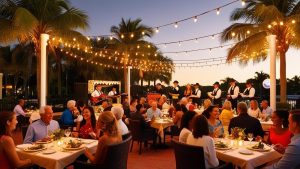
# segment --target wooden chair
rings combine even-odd
[[[132,138],[131,136],[125,140],[118,144],[109,145],[107,150],[107,154],[105,158],[104,163],[100,165],[91,164],[86,162],[80,161],[76,161],[74,164],[74,168],[77,169],[77,168],[80,169],[84,168],[85,169],[127,169],[128,151],[129,153],[130,140],[131,142]]]
[[[140,120],[135,120],[129,119],[129,130],[131,131],[132,137],[132,141],[130,151],[132,151],[134,141],[137,141],[139,145],[139,154],[143,153],[142,152],[142,143],[149,140],[154,140],[155,138],[155,130],[153,130],[153,133],[151,130],[147,131],[143,131],[142,129]]]
[[[130,137],[131,136],[131,132],[130,131],[126,134],[122,135],[122,139],[123,141]]]
[[[203,147],[198,146],[194,146],[183,143],[181,143],[173,139],[172,142],[174,148],[176,163],[176,169],[203,169],[201,168],[205,169],[205,160]],[[230,163],[226,163],[228,164],[223,164],[213,169],[233,169],[233,165]]]

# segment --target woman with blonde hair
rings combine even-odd
[[[255,118],[259,118],[261,114],[261,111],[258,106],[258,102],[255,100],[251,100],[250,103],[250,105],[248,109],[248,114],[253,117]]]
[[[204,110],[206,110],[210,105],[211,107],[212,103],[210,99],[205,99],[203,103]]]
[[[97,126],[98,130],[99,128],[103,134],[99,139],[97,149],[95,155],[93,155],[90,151],[86,149],[84,152],[85,156],[89,159],[91,163],[96,164],[103,164],[104,160],[105,160],[108,146],[114,144],[120,143],[122,140],[122,138],[117,125],[117,121],[113,113],[109,112],[105,112],[101,113],[98,119]]]
[[[233,117],[233,115],[232,106],[230,101],[225,101],[222,108],[222,111],[219,117],[219,120],[222,122],[223,126],[228,126],[230,121]]]

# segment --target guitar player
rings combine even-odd
[[[91,93],[91,101],[93,105],[98,105],[100,103],[101,99],[105,98],[106,97],[104,93],[101,91],[102,87],[100,84],[96,84],[95,86],[95,90]]]

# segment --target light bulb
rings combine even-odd
[[[133,32],[130,36],[132,39],[134,36]]]
[[[217,8],[216,13],[218,16],[220,13],[220,8]]]
[[[178,46],[181,46],[180,40],[178,43]]]
[[[99,42],[101,38],[99,37],[97,39]]]
[[[245,6],[246,2],[245,4],[245,0],[242,0],[241,2],[242,6]]]
[[[114,39],[112,38],[114,37],[110,36],[110,40]]]
[[[270,29],[272,27],[269,23],[268,28]]]
[[[178,23],[176,22],[174,26],[176,28],[178,28]]]
[[[230,34],[234,37],[236,35],[235,32],[233,32]]]
[[[197,22],[197,16],[194,17],[194,22]]]
[[[280,25],[282,26],[284,24],[281,20]]]
[[[159,33],[159,28],[157,27],[155,31],[157,33]]]
[[[247,34],[250,34],[250,32],[251,31],[247,30]]]
[[[297,22],[294,20],[292,20],[292,23],[295,24]]]
[[[145,32],[143,30],[142,35],[145,35]]]

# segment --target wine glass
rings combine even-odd
[[[250,146],[253,139],[253,133],[249,133],[248,132],[247,137],[250,142]]]
[[[70,136],[71,132],[71,128],[70,127],[64,131],[65,134],[68,138]]]

